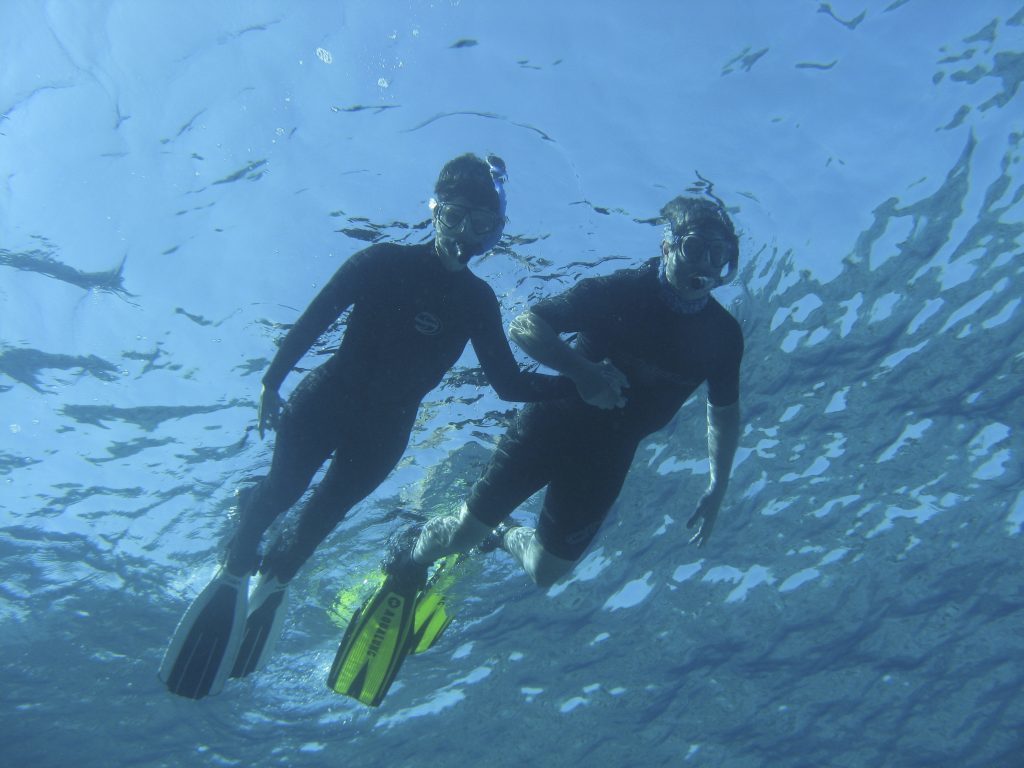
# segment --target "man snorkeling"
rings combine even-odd
[[[640,441],[665,426],[700,385],[707,382],[707,437],[711,481],[686,525],[697,530],[691,541],[703,546],[710,537],[727,488],[740,430],[739,374],[744,342],[738,322],[710,295],[713,289],[733,279],[738,269],[738,238],[724,206],[706,199],[676,197],[660,210],[667,224],[660,257],[608,276],[585,279],[562,295],[541,301],[512,322],[511,337],[535,360],[575,381],[579,394],[525,406],[500,441],[490,461],[458,514],[430,519],[414,539],[414,529],[399,537],[385,561],[384,601],[371,599],[356,619],[340,650],[327,685],[370,704],[379,703],[407,650],[426,646],[420,636],[429,619],[406,611],[399,617],[374,618],[374,610],[393,598],[415,606],[431,593],[423,591],[429,563],[480,544],[482,549],[502,547],[518,561],[536,584],[545,588],[569,573],[591,543],[620,491]],[[394,643],[397,660],[371,685],[359,667],[358,633],[383,629],[390,633],[406,631],[411,640]],[[537,528],[504,525],[507,516],[534,493],[547,487]],[[564,342],[558,334],[576,332],[575,347]]]
[[[703,547],[711,534],[726,491],[739,436],[739,371],[744,342],[738,322],[710,295],[713,289],[732,279],[738,268],[738,239],[724,207],[703,199],[678,197],[660,211],[667,224],[661,255],[637,269],[622,270],[606,277],[586,279],[562,295],[540,302],[514,321],[510,330],[514,341],[539,363],[575,379],[579,371],[607,357],[629,382],[621,409],[594,408],[577,396],[525,407],[501,441],[487,469],[458,515],[429,521],[416,541],[413,560],[424,565],[444,555],[477,545],[521,503],[544,486],[548,487],[537,528],[517,527],[499,529],[501,543],[539,586],[548,586],[569,572],[593,539],[621,488],[640,441],[665,426],[696,389],[707,381],[707,432],[711,482],[687,525],[698,528],[692,540]],[[578,332],[575,349],[560,339],[558,333]]]
[[[276,428],[277,436],[269,474],[239,494],[239,520],[220,570],[183,616],[165,656],[159,674],[173,693],[196,699],[220,691],[228,676],[243,677],[265,664],[282,624],[286,588],[301,566],[354,505],[373,492],[397,464],[407,445],[422,398],[439,383],[470,341],[488,379],[502,400],[535,401],[571,395],[575,388],[568,379],[520,371],[505,336],[494,290],[468,269],[468,261],[497,245],[505,225],[505,167],[500,158],[465,154],[447,162],[439,175],[430,205],[435,237],[419,245],[375,244],[353,255],[335,273],[286,335],[262,381],[258,432]],[[279,389],[288,373],[335,320],[351,306],[341,345],[329,360],[308,374],[299,384],[282,411]],[[295,520],[270,546],[262,561],[258,553],[261,539],[274,520],[297,503],[322,464],[330,458],[328,469]],[[259,572],[251,599],[248,594],[249,578]]]

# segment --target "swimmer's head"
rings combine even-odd
[[[499,242],[504,227],[506,202],[504,184],[507,178],[504,162],[496,155],[489,155],[486,162],[474,154],[466,153],[446,163],[438,178],[430,205],[435,232],[435,248],[444,266],[451,271],[457,271],[465,267],[471,257],[485,253]]]
[[[662,267],[666,280],[682,301],[696,307],[704,304],[713,289],[732,280],[738,269],[738,238],[730,218],[722,205],[704,198],[689,198],[680,196],[672,200],[661,209],[661,216],[666,225],[662,246]]]

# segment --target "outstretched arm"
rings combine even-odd
[[[717,406],[707,403],[707,436],[710,470],[710,486],[698,503],[696,511],[687,524],[688,529],[699,523],[698,529],[690,541],[702,546],[707,542],[713,528],[728,485],[734,457],[738,446],[740,427],[740,411],[738,401],[729,406]]]
[[[491,290],[481,294],[485,297],[478,324],[471,337],[472,344],[489,383],[502,400],[518,402],[531,402],[570,397],[574,389],[571,381],[563,377],[559,377],[521,370],[503,330],[499,303]]]
[[[564,342],[550,325],[536,313],[527,310],[510,324],[510,336],[528,355],[542,364],[570,378],[575,384],[582,399],[591,405],[606,409],[621,407],[626,403],[622,390],[629,384],[624,376],[608,359],[595,364]]]
[[[283,339],[268,370],[263,377],[258,416],[259,433],[262,438],[266,429],[276,427],[282,400],[277,392],[290,371],[308,351],[319,337],[355,299],[358,272],[366,249],[352,257],[339,268],[298,319]]]

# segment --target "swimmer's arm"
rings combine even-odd
[[[591,361],[563,341],[552,327],[536,313],[527,311],[516,318],[510,325],[509,332],[513,341],[537,362],[566,376],[574,382],[581,397],[587,403],[605,409],[620,407],[626,403],[622,390],[628,385],[625,376],[608,360],[597,363]]]
[[[471,336],[471,342],[489,383],[502,400],[518,402],[532,402],[573,396],[574,387],[571,381],[565,377],[558,377],[521,370],[513,354],[503,330],[499,304],[492,290],[481,291],[483,298],[478,323]]]
[[[257,420],[257,427],[261,439],[267,429],[275,429],[278,423],[283,402],[279,394],[279,390],[285,378],[319,338],[341,314],[346,309],[355,302],[364,275],[370,249],[364,249],[353,256],[340,267],[313,300],[284,337],[268,369],[262,378]]]
[[[343,311],[355,302],[371,263],[368,257],[372,249],[364,249],[353,256],[340,267],[311,302],[282,340],[273,360],[262,380],[265,390],[278,390],[288,374]]]
[[[710,536],[727,489],[740,434],[740,410],[738,401],[728,406],[716,406],[708,401],[707,408],[707,438],[710,472],[710,481],[708,489],[698,503],[696,511],[687,524],[690,529],[699,522],[699,527],[690,542],[703,546]]]

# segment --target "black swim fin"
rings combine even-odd
[[[352,697],[370,706],[379,706],[394,680],[403,662],[413,648],[416,605],[422,585],[390,573],[364,605],[353,615],[340,645],[328,676],[327,685],[333,691]]]
[[[230,574],[223,567],[196,598],[181,619],[161,664],[159,675],[171,692],[184,697],[197,699],[220,692],[230,673],[243,638],[248,598],[248,575],[240,577]]]
[[[251,610],[245,623],[244,635],[230,675],[235,678],[244,677],[264,667],[272,654],[273,650],[282,628],[286,612],[287,583],[282,584],[275,577],[262,575],[259,580],[249,601]]]

